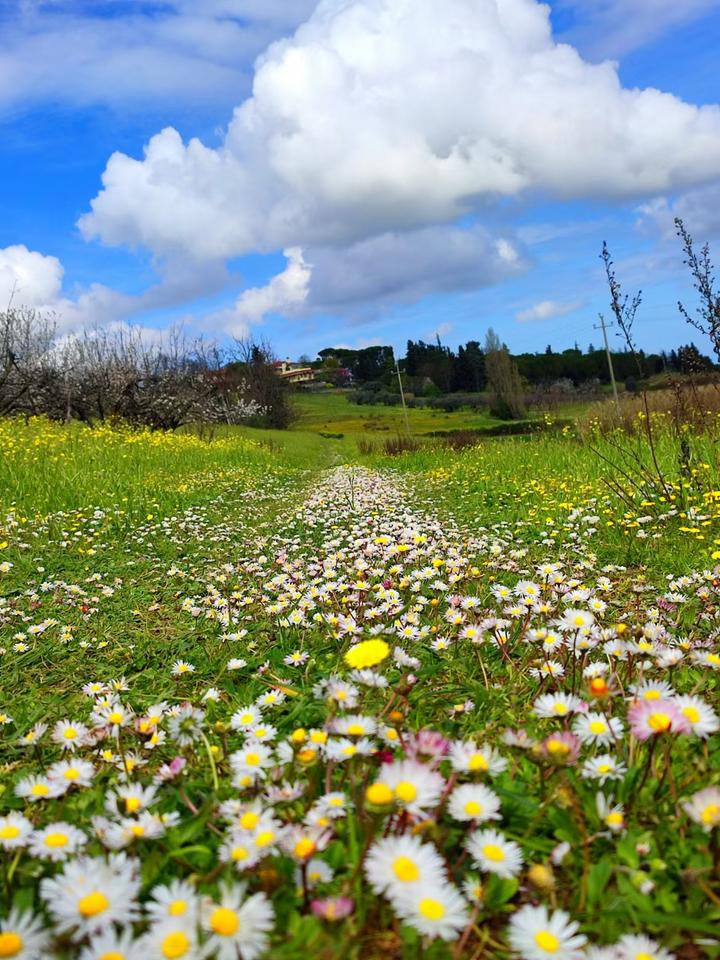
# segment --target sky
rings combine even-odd
[[[610,313],[599,250],[608,241],[624,291],[644,293],[634,333],[645,349],[671,348],[692,339],[708,353],[709,346],[678,314],[678,298],[693,309],[696,301],[672,222],[680,215],[697,241],[720,247],[720,0],[368,0],[0,0],[0,307],[25,305],[54,315],[61,332],[130,322],[154,332],[181,323],[188,333],[223,343],[245,335],[269,340],[278,356],[313,356],[324,347],[389,343],[402,353],[407,339],[435,339],[454,347],[494,328],[513,352],[601,346],[597,315]]]

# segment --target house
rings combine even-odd
[[[310,367],[288,360],[275,361],[273,365],[278,376],[292,384],[301,384],[310,383],[315,380],[315,370]]]

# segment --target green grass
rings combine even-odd
[[[534,632],[568,610],[561,588],[541,587],[549,611],[512,613],[493,589],[539,578],[538,563],[557,562],[564,577],[589,591],[574,607],[599,599],[608,607],[596,616],[609,637],[641,642],[658,624],[678,641],[715,654],[720,594],[712,574],[720,535],[717,453],[706,438],[691,438],[694,472],[686,482],[677,482],[676,446],[670,434],[659,435],[657,456],[669,482],[668,497],[651,484],[653,464],[637,441],[597,440],[597,452],[571,434],[492,439],[457,453],[435,440],[402,457],[359,456],[360,429],[337,429],[359,410],[336,396],[300,398],[309,419],[287,432],[226,428],[207,442],[191,434],[154,435],[34,422],[0,423],[0,710],[0,813],[22,813],[36,828],[69,823],[84,831],[90,856],[105,857],[95,817],[138,826],[113,797],[127,780],[149,786],[160,767],[179,757],[187,763],[181,776],[160,786],[151,811],[179,815],[179,823],[155,838],[133,835],[126,850],[139,861],[142,902],[160,883],[183,877],[217,900],[223,882],[244,881],[271,900],[276,914],[270,960],[442,960],[508,956],[507,923],[524,902],[566,910],[593,943],[612,943],[627,932],[643,932],[675,952],[691,948],[715,959],[720,881],[706,834],[685,813],[681,802],[720,781],[719,741],[663,735],[656,749],[627,735],[628,702],[634,683],[661,680],[716,705],[720,674],[687,658],[669,671],[654,666],[652,649],[612,663],[613,697],[595,701],[580,667],[608,660],[601,646],[578,662],[567,646],[552,654],[566,672],[557,682],[534,676],[546,657]],[[369,717],[407,743],[420,728],[494,747],[509,765],[495,775],[459,774],[461,784],[482,783],[499,797],[502,820],[488,823],[521,847],[526,867],[514,879],[483,874],[483,899],[463,946],[423,940],[363,878],[362,857],[384,837],[405,832],[436,846],[456,885],[478,874],[463,846],[475,827],[448,814],[457,776],[441,761],[448,796],[411,822],[404,813],[372,808],[364,792],[386,769],[375,754],[337,762],[302,755],[311,729],[329,728],[347,713]],[[220,859],[221,843],[232,836],[218,803],[255,804],[297,831],[329,790],[342,793],[352,807],[317,854],[334,872],[331,880],[306,893],[291,847],[274,848],[255,869],[241,874]],[[627,766],[627,776],[603,785],[582,777],[580,764],[599,750],[585,745],[579,763],[508,744],[505,729],[520,729],[539,745],[571,723],[536,717],[531,706],[541,693],[572,692],[625,722],[625,733],[608,748]],[[244,741],[230,719],[239,708],[274,690],[287,698],[262,716],[291,752],[283,773],[247,789],[234,777],[231,760]],[[14,789],[26,775],[41,774],[61,759],[61,748],[49,735],[63,718],[93,726],[98,740],[78,752],[95,770],[92,786],[30,805]],[[113,685],[124,706],[142,718],[152,703],[203,711],[203,732],[180,744],[167,713],[159,726],[168,739],[150,751],[141,723],[129,723],[114,734],[91,716],[93,701],[81,688],[88,680]],[[388,657],[376,665],[388,685],[360,687],[358,704],[349,710],[317,685],[350,674],[343,655],[377,625],[390,632],[375,635],[418,659],[404,668]],[[0,853],[0,913],[14,903],[45,917],[39,882],[64,868],[13,848]],[[345,922],[320,921],[305,901],[333,896],[352,897],[355,909]],[[638,463],[646,486],[625,503],[608,486],[629,466],[624,451]],[[624,808],[627,829],[613,835],[598,816],[597,792]],[[461,631],[488,618],[506,618],[509,625],[477,645]],[[88,941],[53,935],[53,957],[75,960]],[[269,800],[266,787],[300,783],[301,795]],[[457,597],[474,598],[478,610],[454,625]],[[49,728],[33,749],[19,741],[37,723]],[[560,843],[570,846],[560,864],[549,858]],[[668,575],[690,574],[687,584],[668,585]],[[293,652],[310,658],[298,667],[284,661]],[[376,741],[389,756],[400,740]],[[195,668],[176,676],[176,660]],[[402,626],[425,632],[407,639]]]

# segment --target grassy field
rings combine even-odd
[[[397,408],[351,407],[343,397],[304,397],[304,418],[289,432],[226,429],[213,438],[32,422],[0,422],[0,957],[100,960],[316,958],[595,960],[712,960],[720,955],[720,753],[717,712],[720,671],[720,488],[716,445],[705,435],[688,437],[690,459],[679,464],[674,436],[659,429],[653,458],[639,437],[582,439],[573,433],[487,440],[457,453],[437,441],[399,457],[359,454],[357,437],[398,432]],[[482,417],[411,410],[413,432],[473,428]]]
[[[404,414],[401,406],[369,405],[359,405],[349,402],[346,393],[339,391],[329,391],[325,393],[297,393],[294,399],[299,413],[298,420],[292,429],[304,432],[347,435],[355,437],[371,434],[395,435],[406,431]],[[485,411],[474,412],[469,410],[447,413],[440,409],[408,409],[407,413],[411,434],[418,436],[426,436],[434,433],[464,430],[481,430],[500,422]]]

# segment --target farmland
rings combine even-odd
[[[0,422],[1,843],[4,909],[0,956],[74,958],[261,957],[497,957],[659,960],[717,956],[720,909],[720,753],[718,746],[720,499],[715,446],[709,432],[691,436],[692,461],[679,473],[675,437],[659,428],[652,457],[638,439],[580,438],[574,431],[490,440],[457,452],[432,441],[397,458],[358,450],[357,437],[397,432],[400,409],[321,405],[312,397],[291,432],[230,429],[207,436],[17,420]],[[488,416],[414,410],[411,427],[473,429]]]

